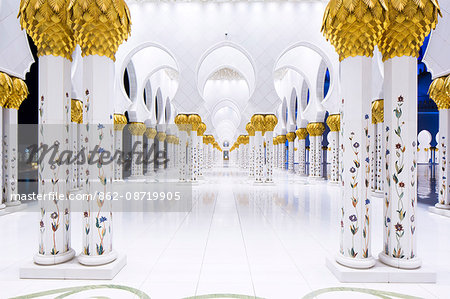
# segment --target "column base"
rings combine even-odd
[[[311,182],[315,182],[324,181],[325,179],[325,177],[319,176],[321,177],[312,176],[308,176],[308,181]]]
[[[143,175],[139,175],[137,176],[131,176],[126,179],[126,181],[139,182],[143,182],[145,181],[145,177]]]
[[[6,208],[6,205],[4,204],[0,204],[0,210],[2,210]]]
[[[450,210],[448,209],[438,208],[435,206],[433,206],[428,208],[428,211],[432,213],[446,217],[450,217]]]
[[[383,252],[382,251],[379,255],[379,260],[383,263],[394,268],[405,269],[416,269],[421,267],[422,262],[420,258],[415,258],[407,260],[405,259],[401,259],[395,258],[388,256]]]
[[[146,177],[145,180],[146,183],[153,183],[158,181],[153,177]]]
[[[437,278],[436,271],[429,267],[425,267],[415,270],[408,270],[392,268],[382,263],[378,260],[376,260],[376,265],[370,269],[353,269],[342,265],[338,263],[332,258],[328,257],[326,260],[326,266],[335,276],[341,283],[436,283]]]
[[[3,204],[4,208],[0,208],[0,216],[2,216],[17,212],[23,210],[24,210],[28,207],[28,203],[20,203],[22,204],[14,205],[4,205]]]
[[[54,265],[64,263],[68,261],[72,260],[75,255],[75,251],[71,248],[66,252],[62,254],[54,255],[48,255],[36,254],[33,258],[34,263],[40,265]]]
[[[17,201],[6,202],[5,205],[6,203],[6,207],[15,207],[21,205],[21,202],[16,200]]]
[[[439,209],[448,210],[450,210],[450,205],[446,205],[438,203],[434,205],[436,206],[435,207]]]
[[[120,254],[116,260],[108,264],[93,267],[89,266],[85,266],[77,262],[77,259],[73,259],[69,262],[57,265],[40,266],[30,261],[21,266],[19,272],[20,279],[55,279],[88,280],[112,280],[121,270],[125,266],[127,262],[126,256],[124,254]]]
[[[380,198],[384,198],[384,192],[382,191],[376,190],[372,190],[371,192],[371,196],[374,197]]]
[[[335,256],[335,258],[336,262],[344,266],[355,269],[367,269],[371,268],[376,264],[376,260],[372,257],[367,258],[363,259],[358,259],[350,258],[346,257],[339,253]]]
[[[275,186],[276,185],[275,182],[271,181],[267,181],[262,184],[265,186]]]
[[[330,185],[337,186],[341,183],[338,181],[328,181],[329,186]]]
[[[108,264],[112,262],[117,259],[118,255],[116,251],[114,250],[112,251],[106,255],[94,256],[90,256],[82,254],[81,253],[78,257],[78,262],[83,265],[90,266],[98,266]]]
[[[265,183],[262,181],[254,181],[253,184],[255,186],[261,186]]]

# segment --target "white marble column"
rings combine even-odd
[[[180,133],[179,159],[179,163],[178,161],[179,167],[179,181],[184,182],[188,181],[188,169],[187,165],[188,161],[187,156],[187,145],[188,135],[186,131],[182,130],[180,130],[179,135]]]
[[[129,179],[142,179],[143,175],[143,163],[144,159],[143,142],[143,136],[146,130],[146,125],[142,122],[132,122],[128,125],[128,129],[131,134],[131,145],[132,149],[131,164],[131,175]]]
[[[198,141],[197,132],[198,128],[201,123],[201,117],[197,114],[191,114],[189,115],[188,116],[188,122],[191,127],[189,145],[190,143],[190,161],[191,159],[190,179],[193,183],[198,181],[198,169],[199,165],[198,156]]]
[[[251,179],[252,178],[254,177],[255,157],[254,138],[255,134],[255,130],[250,121],[246,126],[246,130],[249,136],[249,160],[248,175]]]
[[[114,61],[107,56],[89,55],[83,58],[83,85],[86,92],[84,100],[87,118],[86,117],[87,136],[86,145],[90,154],[90,162],[87,168],[85,192],[91,196],[91,200],[84,202],[82,225],[82,251],[78,258],[79,263],[90,266],[106,264],[113,261],[117,258],[117,254],[113,247],[113,233],[111,201],[108,197],[112,190],[113,166],[107,154],[113,152],[114,146],[113,122],[114,107],[113,100],[114,68]]]
[[[156,138],[157,133],[156,129],[152,127],[147,127],[145,133],[145,135],[147,139],[147,151],[146,155],[147,169],[145,175],[147,180],[153,180],[155,177],[155,162],[157,158],[156,156],[157,152],[155,141],[155,136]]]
[[[416,234],[417,177],[416,168],[417,142],[417,60],[416,57],[402,56],[389,59],[384,64],[385,75],[384,79],[386,138],[386,172],[385,195],[385,221],[384,250],[379,256],[382,262],[394,267],[403,268],[416,268],[421,266],[421,260],[417,257]]]
[[[266,167],[265,182],[268,183],[273,183],[273,179],[274,159],[274,154],[273,135],[273,131],[267,131],[265,132],[266,142]]]
[[[190,175],[190,179],[193,183],[198,181],[198,158],[197,137],[197,132],[195,131],[191,131],[190,134],[190,142],[189,140],[190,148],[190,157],[192,166]]]
[[[163,131],[158,131],[156,135],[155,141],[157,141],[157,151],[156,156],[157,154],[157,158],[155,161],[157,164],[157,171],[160,176],[164,171],[166,166],[166,160],[167,150],[165,146],[165,141],[167,137],[167,134]]]
[[[82,116],[83,104],[80,100],[71,99],[71,122],[68,128],[69,130],[69,149],[73,154],[73,158],[77,155],[79,148],[79,124],[82,123]],[[68,186],[69,190],[73,190],[78,188],[78,166],[76,162],[70,163],[69,168],[69,182]]]
[[[310,136],[309,138],[310,142],[309,163],[309,177],[316,179],[322,179],[323,175],[322,168],[323,168],[322,161],[322,155],[323,157],[322,148],[322,135],[325,130],[325,125],[320,122],[314,122],[308,124],[307,129]]]
[[[71,247],[70,228],[70,202],[66,200],[68,173],[67,175],[68,166],[64,164],[59,164],[48,155],[39,156],[40,161],[38,168],[39,193],[43,196],[56,195],[53,200],[40,200],[40,224],[39,251],[34,257],[34,262],[38,264],[49,265],[65,262],[74,257],[75,252]],[[39,57],[39,144],[47,145],[50,149],[53,145],[59,153],[69,148],[65,141],[68,136],[65,126],[68,122],[67,115],[70,108],[70,101],[69,94],[71,90],[71,65],[68,59],[58,56],[47,55]],[[63,200],[58,200],[56,196],[62,195]]]
[[[376,163],[375,168],[376,190],[374,190],[380,194],[384,194],[384,183],[385,173],[384,169],[385,164],[384,155],[385,149],[383,141],[384,139],[384,134],[385,130],[384,123],[384,115],[383,120],[377,124],[377,130],[375,138],[376,140]]]
[[[286,137],[288,141],[288,171],[292,173],[294,173],[294,144],[295,136],[296,138],[295,132],[290,132],[286,134]]]
[[[340,120],[340,114],[333,114],[328,116],[327,120],[327,124],[330,129],[329,139],[330,157],[327,157],[331,167],[330,182],[334,183],[338,183],[340,175],[339,174],[340,169],[339,168],[339,142]]]
[[[448,153],[450,126],[450,94],[448,94],[445,87],[446,85],[450,86],[450,74],[449,76],[437,78],[431,84],[429,92],[430,96],[436,104],[439,110],[439,138],[437,146],[439,153],[439,185],[438,202],[435,206],[436,208],[450,210],[450,202],[449,191],[450,193],[449,182],[450,168],[447,162],[449,157]]]
[[[3,130],[3,102],[0,108],[0,131],[2,132]],[[0,187],[3,191],[3,166],[4,165],[0,166]],[[3,197],[1,197],[0,202],[0,211],[6,208],[6,204],[4,202]],[[0,143],[0,161],[3,161],[3,145],[4,144]],[[5,74],[0,72],[0,76],[5,75]],[[3,90],[1,90],[0,95],[2,92],[6,92]],[[0,89],[2,89],[2,87],[0,84]]]
[[[114,166],[114,181],[123,181],[123,164],[124,160],[123,145],[123,130],[127,123],[127,120],[124,114],[114,114],[114,154],[117,154],[117,157],[113,160]]]
[[[178,160],[178,173],[180,182],[187,182],[188,165],[187,164],[188,162],[186,148],[187,150],[188,135],[187,130],[189,130],[188,121],[188,116],[185,114],[178,114],[174,121],[178,128],[179,133]]]
[[[280,142],[279,147],[280,145],[280,153],[281,165],[280,165],[282,170],[286,170],[287,155],[286,152],[286,141],[287,139],[285,134],[279,136]]]
[[[385,151],[383,142],[384,120],[384,101],[381,99],[372,102],[372,123],[371,128],[370,135],[374,137],[371,143],[371,155],[372,153],[371,162],[371,170],[372,178],[371,176],[372,190],[378,194],[383,195],[384,186],[384,177],[385,179],[384,170],[384,151]]]
[[[210,136],[210,143],[208,144],[209,150],[208,149],[209,157],[209,168],[211,169],[213,166],[213,140],[214,140],[212,136]]]
[[[1,72],[0,73],[0,132],[3,132],[3,113],[2,111],[8,99],[12,92],[13,84],[11,77],[5,73]],[[0,189],[3,189],[3,167],[0,167]],[[3,150],[2,152],[3,145],[4,144],[0,143],[0,161],[3,161],[2,154],[3,156]],[[1,200],[0,198],[0,210],[4,209],[6,206],[3,201],[3,197]]]
[[[274,138],[273,136],[273,142],[272,140],[273,145],[273,149],[274,165],[274,169],[278,169],[279,164],[278,157],[278,139],[276,135]]]
[[[341,117],[341,124],[343,152],[343,192],[341,214],[341,235],[340,252],[337,256],[337,261],[346,266],[356,268],[369,268],[375,265],[375,260],[371,254],[370,207],[369,180],[370,182],[370,142],[369,129],[370,121],[369,117],[371,90],[371,72],[372,62],[370,57],[359,56],[345,58],[341,63],[341,83],[344,100]]]
[[[298,139],[297,159],[296,159],[298,163],[297,174],[301,176],[306,176],[306,138],[308,134],[308,133],[306,128],[298,128],[296,132]]]
[[[204,165],[203,140],[203,136],[206,130],[206,124],[202,122],[198,125],[197,132],[197,137],[198,165],[198,174],[199,178],[203,178]]]
[[[254,183],[263,183],[264,173],[264,158],[263,137],[262,133],[264,129],[265,120],[263,115],[259,114],[254,114],[251,119],[251,123],[255,131],[254,143],[255,149],[255,164]]]
[[[3,109],[3,134],[2,138],[3,146],[2,150],[3,150],[2,160],[3,166],[3,200],[7,206],[15,206],[21,203],[16,197],[18,194],[18,163],[17,159],[18,145],[18,107],[16,109],[9,105],[9,100]]]

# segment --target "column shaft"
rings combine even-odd
[[[420,267],[421,261],[416,255],[416,213],[415,209],[417,202],[417,179],[416,166],[417,142],[417,59],[409,56],[393,57],[384,63],[385,74],[384,79],[386,138],[386,172],[385,195],[385,238],[384,250],[380,255],[381,261],[393,267],[406,268],[415,268]]]
[[[341,81],[344,102],[341,117],[341,128],[343,151],[343,191],[341,211],[341,233],[340,252],[337,256],[337,261],[344,265],[355,268],[370,268],[376,263],[371,254],[370,209],[369,183],[370,179],[370,156],[369,119],[371,88],[371,71],[372,63],[371,58],[359,56],[344,59],[341,63],[342,83]]]

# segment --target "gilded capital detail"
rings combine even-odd
[[[113,121],[114,119],[114,130],[117,131],[122,131],[126,125],[127,123],[127,119],[125,115],[119,114],[114,114]]]
[[[3,107],[6,108],[15,109],[19,109],[22,103],[27,97],[29,93],[28,90],[26,83],[21,79],[17,78],[13,78],[12,81],[12,89],[11,93],[8,98]]]
[[[331,114],[333,115],[329,115],[326,122],[328,126],[332,132],[339,132],[340,130],[340,114]]]
[[[248,124],[247,122],[246,129],[246,130],[249,136],[255,136],[255,129],[251,123],[250,121]]]
[[[277,117],[273,114],[269,114],[264,116],[265,125],[264,126],[264,131],[273,131],[278,122]]]
[[[446,109],[450,109],[450,75],[446,77],[444,77],[436,78],[431,84],[429,90],[429,95],[431,99],[435,102],[439,110]]]
[[[255,131],[264,131],[265,122],[264,119],[264,115],[258,114],[256,114],[252,116],[251,121],[252,126],[255,128]]]
[[[13,89],[13,82],[10,76],[5,73],[1,72],[0,73],[0,106],[3,107],[11,94]]]
[[[83,123],[83,105],[82,101],[76,99],[72,99],[71,102],[71,120],[72,122],[80,124]]]
[[[146,130],[146,127],[144,123],[138,122],[131,122],[128,127],[129,132],[134,136],[143,136]]]
[[[384,0],[354,0],[350,1],[336,0],[330,0],[325,10],[321,30],[327,40],[334,46],[336,51],[339,55],[340,61],[348,57],[363,56],[373,57],[373,51],[387,23],[387,6]]]
[[[380,100],[373,101],[372,104],[372,123],[374,124],[383,123],[384,121],[384,100],[382,99],[378,99]]]
[[[37,48],[39,57],[49,55],[60,56],[72,61],[72,53],[75,48],[75,41],[72,28],[70,25],[68,10],[69,6],[69,0],[62,0],[58,1],[50,0],[20,0],[19,16],[21,27],[29,34]]]
[[[420,48],[423,43],[426,36],[436,27],[438,20],[438,15],[441,15],[439,5],[437,0],[391,0],[387,1],[388,15],[388,25],[379,42],[378,47],[383,56],[383,61],[396,57],[404,56],[419,57]]]
[[[146,128],[145,135],[148,139],[154,139],[157,134],[157,132],[155,128]]]
[[[82,49],[82,56],[94,55],[105,56],[115,61],[115,54],[120,44],[127,39],[131,31],[131,18],[128,6],[124,0],[70,0],[67,9],[68,17],[73,29],[75,39]],[[49,0],[49,2],[59,2]]]
[[[301,140],[305,140],[308,135],[308,132],[306,128],[298,128],[296,132],[297,138]]]
[[[325,127],[324,123],[318,122],[312,122],[314,123],[309,123],[307,126],[307,130],[310,136],[317,137],[315,136],[320,136],[324,133],[325,129]]]
[[[295,140],[296,136],[295,132],[290,132],[286,134],[286,137],[289,142],[293,142]]]

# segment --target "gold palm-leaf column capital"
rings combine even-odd
[[[383,61],[396,57],[404,56],[419,57],[420,48],[422,45],[426,36],[436,27],[438,20],[438,16],[441,15],[440,8],[437,0],[391,0],[387,1],[388,13],[388,25],[384,31],[382,36],[378,44],[379,49],[383,56]]]
[[[13,82],[11,78],[8,74],[1,72],[0,73],[0,106],[3,107],[11,94],[13,89]]]
[[[172,135],[167,135],[166,139],[168,143],[174,144],[176,139],[176,136]]]
[[[144,123],[140,122],[131,122],[128,127],[129,132],[134,136],[143,136],[146,130],[146,127]]]
[[[80,124],[83,123],[83,105],[82,101],[75,99],[71,99],[71,120],[72,122]]]
[[[260,114],[256,114],[251,117],[251,122],[252,126],[255,128],[255,131],[264,131],[264,127],[265,123],[264,119],[264,115]]]
[[[318,122],[312,122],[307,125],[307,130],[310,136],[317,137],[315,136],[320,136],[324,133],[325,129],[325,127],[324,123]]]
[[[189,114],[188,117],[188,125],[189,123],[192,127],[191,126],[191,131],[197,131],[198,129],[198,127],[202,121],[201,117],[197,114]]]
[[[117,131],[122,131],[126,125],[127,123],[127,119],[125,115],[121,114],[114,114],[113,118],[114,122],[114,130]]]
[[[447,92],[450,84],[450,74],[449,76],[436,78],[431,84],[429,90],[429,95],[431,99],[435,102],[439,110],[446,109],[450,109],[450,93]]]
[[[298,139],[302,140],[306,139],[307,135],[308,137],[308,132],[306,128],[300,128],[296,130],[296,134]]]
[[[341,61],[347,57],[364,56],[372,57],[374,49],[387,23],[387,7],[384,0],[330,0],[325,10],[321,30],[327,40],[334,46],[336,51],[339,55]]]
[[[146,128],[145,132],[145,136],[149,139],[154,139],[156,137],[157,133],[156,129],[154,128],[148,127],[150,128]]]
[[[94,55],[105,56],[115,61],[115,54],[120,44],[127,39],[131,31],[131,18],[128,6],[124,0],[70,0],[68,8],[69,21],[73,28],[75,39],[82,49],[82,56]],[[59,0],[51,0],[53,2]]]
[[[336,132],[340,131],[340,114],[331,114],[333,115],[329,115],[326,122],[328,126],[332,132]]]
[[[277,117],[273,114],[267,114],[269,115],[265,115],[264,118],[265,123],[264,128],[265,131],[273,131],[278,122]]]
[[[188,115],[184,114],[178,114],[175,118],[175,120],[174,121],[180,131],[188,131],[189,128],[188,123]]]
[[[4,105],[5,108],[15,109],[18,110],[23,102],[28,96],[29,92],[26,83],[21,79],[17,78],[13,77],[15,78],[12,78],[12,88],[11,93],[8,98]]]
[[[290,132],[286,134],[286,137],[289,142],[293,142],[295,140],[296,136],[295,132]]]
[[[198,137],[199,136],[203,136],[203,135],[205,132],[207,128],[205,123],[201,122],[198,127],[197,130]]]
[[[160,142],[164,142],[166,140],[167,136],[165,132],[157,132],[156,139]]]
[[[247,122],[246,129],[246,130],[249,136],[255,136],[255,129],[253,125],[252,125],[250,121],[248,124]]]
[[[25,29],[32,39],[37,48],[38,57],[47,55],[60,56],[72,61],[72,53],[75,48],[75,41],[73,31],[70,25],[68,10],[69,6],[69,0],[21,0],[18,15],[22,29]]]
[[[383,99],[379,99],[372,102],[372,106],[371,110],[372,114],[372,123],[374,124],[383,123],[384,121],[384,101]]]
[[[278,137],[277,135],[278,143],[280,144],[284,144],[286,141],[287,140],[286,135],[279,135]]]

